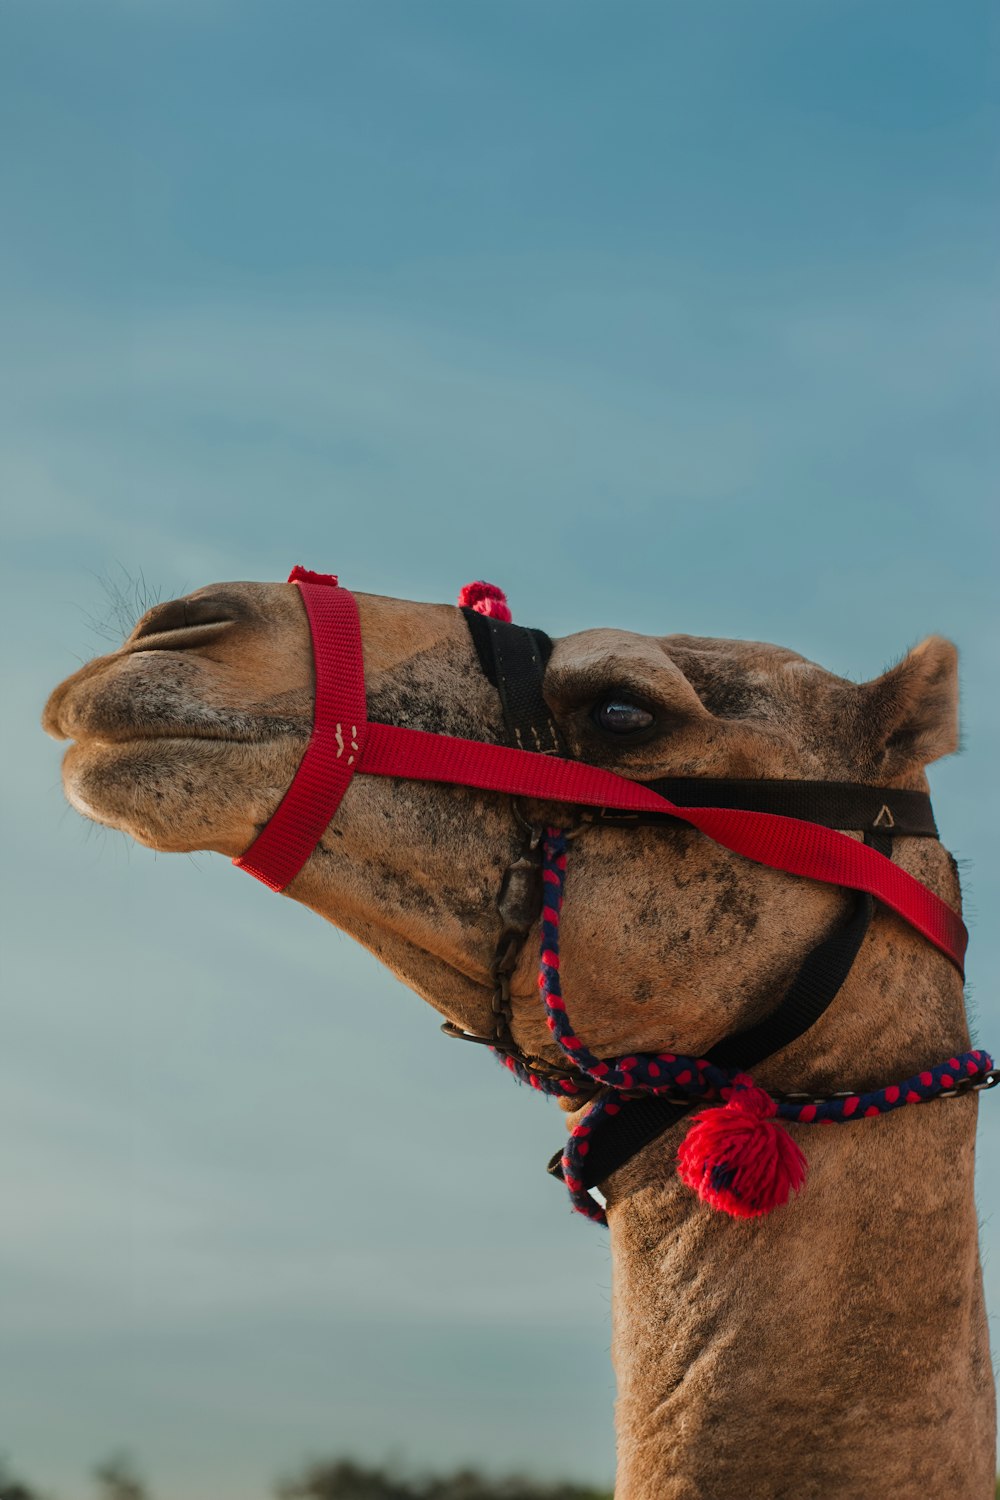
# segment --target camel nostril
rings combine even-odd
[[[131,637],[133,641],[203,625],[233,623],[234,613],[231,607],[221,601],[208,598],[194,599],[177,599],[154,606],[139,623]]]
[[[154,606],[141,620],[133,633],[133,640],[185,627],[188,623],[186,616],[187,606],[183,598]]]

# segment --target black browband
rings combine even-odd
[[[679,805],[743,809],[803,819],[840,830],[863,832],[865,842],[891,858],[893,834],[936,838],[937,830],[928,794],[852,783],[713,778],[667,778],[642,783]],[[778,1006],[760,1022],[719,1042],[705,1054],[716,1066],[748,1070],[785,1047],[811,1027],[833,1000],[850,971],[872,919],[875,903],[867,893],[855,893],[847,921],[808,953]],[[542,682],[553,643],[543,632],[498,621],[467,608],[464,612],[483,672],[499,693],[509,743],[521,748],[566,756],[570,754],[542,693]],[[648,1095],[629,1101],[628,1108],[600,1120],[593,1129],[582,1181],[586,1188],[597,1186],[694,1106]],[[668,814],[624,812],[605,808],[582,810],[582,820],[624,826],[682,824]],[[508,1041],[499,1048],[531,1066],[507,1032]],[[561,1177],[560,1149],[549,1164],[548,1171]],[[456,1027],[445,1026],[448,1035],[462,1035]]]

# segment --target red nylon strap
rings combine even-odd
[[[337,586],[336,578],[295,568],[288,581],[297,584],[307,612],[312,639],[315,674],[314,717],[312,735],[296,773],[277,810],[248,849],[232,862],[277,891],[283,890],[304,865],[336,811],[358,764],[367,726],[362,651],[357,606],[352,593]]]
[[[361,641],[355,600],[330,577],[295,569],[290,577],[302,594],[312,633],[316,680],[313,734],[295,776],[275,814],[243,856],[233,862],[277,890],[284,889],[305,862],[335,812],[354,772],[461,785],[559,802],[672,814],[732,851],[761,864],[806,878],[869,892],[904,919],[961,969],[969,936],[959,917],[942,899],[875,850],[832,829],[789,817],[743,810],[682,807],[639,784],[587,764],[522,750],[377,723],[367,724]]]
[[[741,810],[683,807],[636,783],[585,763],[399,727],[372,723],[358,769],[364,773],[452,783],[568,803],[670,813],[732,851],[764,865],[804,877],[871,893],[903,918],[961,968],[969,936],[959,917],[942,899],[877,851],[832,829],[786,816]]]

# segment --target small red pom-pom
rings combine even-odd
[[[746,1075],[737,1075],[728,1104],[700,1112],[678,1150],[678,1176],[712,1207],[736,1217],[759,1217],[786,1203],[791,1193],[799,1191],[807,1176],[806,1156],[775,1118],[777,1103]]]
[[[290,573],[287,582],[291,583],[298,581],[331,586],[338,586],[338,575],[319,573],[296,565]]]
[[[461,590],[458,599],[458,606],[470,608],[480,613],[504,622],[510,622],[513,618],[504,593],[498,586],[481,580],[466,584]]]

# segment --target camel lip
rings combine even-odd
[[[201,730],[192,726],[191,730],[137,733],[132,729],[118,732],[110,728],[63,736],[70,742],[68,747],[119,749],[129,746],[146,746],[159,743],[200,743],[211,742],[244,745],[259,745],[288,735],[287,729],[271,735],[240,735]]]

